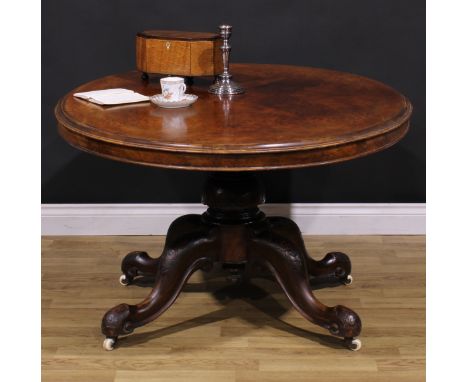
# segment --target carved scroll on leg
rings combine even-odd
[[[130,333],[135,328],[143,325],[155,319],[173,304],[187,280],[193,272],[199,269],[208,270],[216,259],[217,252],[215,242],[214,228],[210,228],[202,223],[199,215],[186,215],[176,220],[169,229],[164,250],[157,264],[155,284],[147,299],[136,305],[121,304],[109,310],[104,316],[102,322],[102,332],[106,337],[116,339],[119,335]]]
[[[351,338],[358,336],[361,330],[361,322],[359,316],[351,310],[341,305],[330,307],[323,304],[315,297],[310,288],[307,263],[307,255],[298,229],[296,233],[299,237],[294,237],[291,228],[291,224],[296,225],[288,219],[282,218],[269,219],[270,225],[258,230],[251,241],[251,249],[250,256],[253,260],[269,267],[294,307],[308,320],[329,330],[333,335]]]
[[[152,258],[145,252],[138,251],[134,251],[126,255],[122,262],[121,267],[123,278],[121,278],[121,284],[127,284],[133,281],[134,278],[138,276],[152,276],[156,275],[159,258]]]
[[[307,256],[307,265],[311,284],[315,285],[323,283],[336,283],[349,284],[352,279],[350,278],[351,268],[351,263],[349,258],[346,254],[339,252],[331,252],[326,254],[324,258],[318,261],[317,261]]]

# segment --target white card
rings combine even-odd
[[[81,98],[93,103],[101,105],[113,105],[133,103],[140,102],[149,101],[149,97],[143,95],[128,89],[118,88],[110,89],[76,93],[73,95],[76,97]]]

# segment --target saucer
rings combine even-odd
[[[151,97],[150,96],[150,101],[160,107],[165,108],[178,108],[187,107],[194,103],[198,98],[198,96],[197,95],[189,94],[185,94],[182,99],[175,101],[168,100],[163,97],[162,94],[157,94]]]

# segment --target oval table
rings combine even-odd
[[[312,291],[312,287],[351,283],[351,263],[346,253],[330,252],[322,260],[314,260],[307,254],[299,228],[292,220],[284,217],[268,217],[257,207],[266,201],[263,188],[254,171],[307,167],[349,160],[382,150],[399,141],[407,133],[412,107],[405,97],[386,85],[357,75],[315,68],[276,65],[234,64],[230,67],[235,78],[247,91],[242,95],[221,97],[207,93],[210,79],[196,78],[186,91],[199,96],[198,102],[187,108],[163,109],[148,102],[128,105],[104,107],[73,97],[73,93],[112,88],[127,88],[148,96],[161,92],[158,78],[142,79],[137,71],[101,78],[76,88],[58,102],[55,111],[60,135],[73,146],[84,151],[115,160],[150,166],[210,172],[202,194],[202,202],[209,207],[203,215],[185,215],[175,220],[169,228],[164,249],[159,258],[150,258],[146,252],[131,252],[123,260],[121,282],[128,285],[138,277],[151,276],[155,278],[154,287],[146,299],[137,305],[120,304],[108,311],[101,322],[105,349],[112,350],[119,335],[131,333],[134,329],[155,319],[173,304],[191,274],[200,269],[207,271],[218,262],[245,279],[260,275],[265,267],[272,273],[295,308],[308,320],[327,329],[333,335],[343,337],[346,345],[353,350],[360,349],[361,320],[355,312],[341,305],[329,307],[317,300]]]

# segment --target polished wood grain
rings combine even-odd
[[[382,382],[386,381],[419,382],[425,380],[425,237],[418,236],[305,236],[306,247],[312,255],[338,250],[352,255],[354,283],[348,287],[316,290],[317,296],[332,303],[346,302],[357,308],[366,324],[361,335],[365,346],[357,353],[343,351],[337,339],[330,337],[326,331],[307,322],[293,309],[278,285],[264,279],[254,279],[249,290],[230,285],[228,270],[206,274],[195,272],[172,308],[140,332],[122,339],[118,351],[104,352],[101,347],[101,334],[97,323],[109,305],[124,301],[135,304],[147,295],[149,283],[124,287],[118,283],[118,268],[126,253],[138,247],[156,259],[161,252],[166,238],[153,236],[89,237],[43,237],[42,244],[42,375],[44,382],[85,381],[115,382],[138,381],[164,382],[209,381],[246,382],[313,381]]]
[[[277,65],[235,64],[230,67],[236,80],[246,88],[245,94],[228,98],[220,98],[207,92],[210,80],[198,77],[186,92],[199,95],[199,100],[189,108],[168,110],[159,108],[149,103],[112,107],[103,107],[72,97],[73,92],[119,87],[128,88],[146,95],[152,95],[160,92],[159,80],[142,81],[138,72],[113,75],[90,82],[75,89],[59,101],[55,110],[60,134],[72,145],[85,151],[117,160],[152,166],[195,170],[234,171],[264,170],[312,166],[343,161],[380,151],[399,141],[407,132],[412,109],[409,101],[395,90],[383,84],[360,76],[323,69]]]
[[[190,68],[190,76],[213,76],[222,73],[223,69],[222,57],[220,48],[222,43],[223,42],[219,39],[212,42],[210,41],[199,41],[195,43],[193,42],[190,43],[190,55],[191,59]]]
[[[174,41],[154,40],[145,40],[141,37],[137,37],[136,45],[137,47],[137,69],[146,73],[161,73],[165,75],[190,75],[191,60],[190,43],[186,41],[172,40]]]

